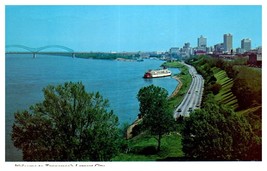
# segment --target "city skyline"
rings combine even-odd
[[[179,6],[6,6],[6,45],[13,44],[21,44],[31,47],[39,47],[53,44],[57,44],[69,47],[77,51],[101,51],[105,52],[116,51],[165,51],[172,47],[182,47],[184,43],[189,42],[191,47],[198,47],[197,39],[202,35],[207,39],[207,47],[213,46],[219,43],[223,43],[223,35],[227,33],[233,34],[233,49],[240,47],[240,40],[250,37],[252,49],[262,45],[262,18],[261,14],[262,8],[260,5],[244,6],[186,6],[177,5]]]

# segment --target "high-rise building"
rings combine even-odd
[[[178,47],[172,47],[171,49],[170,47],[169,53],[172,54],[178,54],[180,50],[180,48]]]
[[[206,51],[207,43],[207,38],[206,38],[201,35],[202,36],[198,38],[198,50]]]
[[[245,50],[242,48],[237,48],[236,51],[237,54],[241,54],[245,53]]]
[[[228,53],[232,53],[231,52],[233,48],[232,43],[233,45],[232,41],[233,43],[233,36],[230,34],[224,34],[224,42],[223,43],[224,47],[224,51]]]
[[[206,52],[208,53],[212,53],[214,51],[214,47],[212,46],[205,48],[207,49]]]
[[[190,57],[190,56],[192,53],[192,47],[191,49],[190,44],[188,41],[187,44],[186,42],[181,50],[181,56],[184,57]]]
[[[224,48],[224,44],[223,43],[219,43],[215,45],[214,46],[214,52],[217,53],[223,53]]]
[[[249,38],[245,39],[242,39],[241,42],[241,48],[245,50],[246,51],[252,50],[251,49],[251,39],[247,39]]]
[[[170,48],[169,52],[171,57],[174,58],[178,58],[178,57],[180,53],[180,48],[176,47],[171,47],[173,48]]]

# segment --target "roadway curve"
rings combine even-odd
[[[183,101],[181,103],[176,109],[174,112],[174,118],[181,116],[179,115],[188,117],[193,110],[197,108],[200,108],[202,98],[204,87],[204,80],[202,76],[198,74],[197,73],[197,72],[193,66],[182,63],[188,67],[190,75],[192,76],[192,81],[188,91],[184,97]]]

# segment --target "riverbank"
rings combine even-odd
[[[137,118],[128,128],[127,130],[126,137],[127,140],[132,138],[133,136],[132,132],[134,127],[139,124],[142,120],[141,118]]]
[[[169,97],[168,96],[169,99],[176,96],[180,90],[183,84],[179,77],[178,76],[174,76],[171,78],[175,78],[173,79],[177,80],[178,84],[175,89]]]
[[[178,83],[175,89],[172,93],[168,98],[169,104],[170,109],[174,111],[179,104],[180,104],[183,99],[184,96],[188,90],[192,81],[192,79],[191,75],[190,75],[187,67],[181,63],[179,62],[166,62],[162,65],[164,66],[174,68],[179,68],[181,72],[179,72],[181,73],[172,77],[173,78],[178,81]],[[138,118],[128,127],[126,137],[128,139],[132,138],[132,132],[133,128],[141,122],[141,120],[142,119]]]
[[[134,55],[136,54],[124,53],[113,53],[97,52],[89,52],[87,53],[79,53],[75,55],[76,58],[91,59],[100,59],[111,60],[115,60],[119,58],[119,59],[132,60]]]
[[[133,128],[141,122],[143,120],[140,118],[138,118],[128,127],[126,135],[126,139],[131,139],[133,137],[132,132]],[[176,80],[177,80],[178,84],[175,89],[172,93],[168,98],[169,99],[170,99],[176,96],[180,90],[183,84],[179,77],[177,76],[173,76],[172,78]]]

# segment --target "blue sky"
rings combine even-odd
[[[172,6],[6,6],[6,45],[18,44],[33,47],[39,47],[49,45],[63,45],[78,51],[165,51],[172,47],[182,47],[185,42],[190,42],[192,47],[197,46],[197,38],[202,35],[207,38],[208,47],[223,42],[223,34],[228,33],[233,34],[233,44],[234,48],[240,47],[240,41],[244,38],[250,38],[252,41],[252,47],[262,46],[262,6],[250,6],[187,6]]]

